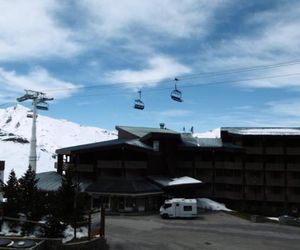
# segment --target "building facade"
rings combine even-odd
[[[118,139],[109,141],[66,148],[57,150],[58,159],[56,165],[57,173],[61,175],[66,171],[72,171],[80,181],[83,191],[91,195],[91,206],[96,206],[104,202],[108,209],[129,212],[137,211],[137,212],[157,210],[165,196],[193,198],[191,197],[205,197],[223,201],[229,207],[246,211],[264,214],[275,215],[286,213],[297,213],[297,209],[300,205],[300,128],[222,128],[220,138],[196,138],[188,133],[179,133],[168,129],[144,128],[117,126],[118,134]],[[175,178],[179,178],[183,176],[188,176],[202,181],[204,183],[194,182],[172,186],[168,184]]]

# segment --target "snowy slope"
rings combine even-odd
[[[37,121],[37,153],[38,157],[37,172],[41,172],[54,170],[54,164],[55,160],[54,155],[56,149],[64,147],[115,139],[117,136],[117,133],[94,127],[86,127],[64,120],[59,120],[44,116],[39,114]],[[6,163],[5,174],[5,180],[13,167],[16,172],[17,176],[21,176],[28,167],[28,158],[31,134],[32,119],[26,117],[28,109],[21,105],[17,105],[6,109],[0,109],[0,160],[4,160]]]

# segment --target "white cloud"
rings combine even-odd
[[[195,54],[195,61],[197,61],[197,57],[203,59],[198,61],[200,65],[194,65],[204,71],[222,71],[228,69],[235,69],[261,66],[274,64],[293,60],[300,57],[300,47],[298,42],[300,39],[300,18],[299,14],[300,8],[300,2],[292,4],[281,5],[278,9],[274,8],[267,11],[257,12],[243,24],[248,32],[243,32],[236,34],[233,33],[231,37],[216,42],[215,46],[209,47],[199,56]],[[230,79],[235,79],[262,78],[271,76],[295,74],[300,73],[300,64],[295,64],[284,67],[271,68],[263,70],[255,70],[221,77],[230,83]],[[300,75],[297,76],[290,76],[239,82],[239,86],[244,86],[256,88],[300,88]]]
[[[298,100],[293,99],[289,100],[279,101],[274,102],[270,102],[267,104],[272,112],[278,115],[284,115],[296,117],[300,117],[300,101]]]
[[[169,78],[172,76],[178,76],[182,74],[190,73],[191,69],[188,67],[175,61],[174,59],[167,57],[161,56],[157,56],[148,60],[148,64],[145,69],[137,70],[132,70],[130,69],[113,71],[112,73],[107,76],[107,78],[110,82],[117,83],[123,83],[128,87],[136,89],[142,87],[152,87],[157,85],[159,81]]]
[[[102,39],[118,38],[127,37],[129,32],[130,35],[135,35],[138,30],[150,32],[155,34],[161,34],[175,38],[188,37],[196,35],[205,35],[213,12],[222,2],[214,0],[208,1],[187,0],[181,1],[163,0],[165,1],[155,0],[150,1],[146,0],[132,0],[128,1],[118,0],[114,1],[106,0],[81,0],[80,5],[87,9],[91,17],[89,22],[94,31],[101,35]],[[136,39],[140,39],[137,35]]]
[[[0,17],[0,61],[9,61],[33,58],[44,59],[51,56],[66,57],[76,54],[82,50],[82,46],[78,44],[74,38],[74,32],[69,29],[61,26],[55,17],[55,13],[61,6],[60,1],[56,0],[29,0],[25,1],[19,0],[11,0],[9,1],[0,1],[0,8],[1,12]]]
[[[7,71],[0,67],[0,82],[1,86],[0,91],[0,96],[7,98],[5,99],[15,100],[16,97],[24,92],[24,89],[28,89],[45,92],[51,96],[55,97],[57,99],[61,98],[65,98],[69,96],[73,93],[77,91],[80,86],[67,82],[58,79],[50,75],[46,69],[40,67],[36,67],[27,74],[23,75],[18,74],[14,71]]]

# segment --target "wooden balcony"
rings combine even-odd
[[[245,165],[245,169],[248,170],[263,170],[263,163],[261,162],[246,162]]]
[[[246,185],[263,185],[263,176],[262,174],[257,176],[252,176],[254,175],[249,174],[248,170],[246,173],[245,180]]]
[[[145,161],[125,161],[124,163],[124,167],[128,169],[146,169],[147,167],[147,162]]]
[[[246,154],[263,154],[263,147],[245,147],[245,150]]]
[[[105,160],[99,160],[101,161],[97,161],[97,168],[122,168],[122,163],[121,161]]]
[[[287,196],[288,202],[300,202],[300,194],[294,195],[292,194],[288,194],[288,198]]]
[[[266,163],[265,166],[266,171],[285,171],[285,167],[284,163]]]
[[[195,167],[198,168],[210,169],[213,168],[213,162],[211,161],[195,161]]]
[[[239,200],[243,198],[243,194],[242,191],[238,192],[234,191],[228,191],[216,190],[215,195],[215,197],[220,198],[224,198],[236,200]]]
[[[223,165],[223,168],[226,169],[242,169],[243,167],[243,163],[241,162],[233,162],[225,161]]]
[[[266,175],[266,185],[269,186],[281,186],[281,187],[285,185],[284,175],[283,175],[279,178],[275,178],[269,175]]]
[[[286,154],[289,155],[300,155],[300,147],[287,147],[286,150]]]
[[[243,181],[242,176],[237,177],[227,176],[216,176],[215,178],[215,182],[218,183],[233,184],[242,184]]]
[[[193,161],[180,161],[177,163],[177,167],[180,168],[193,168]]]
[[[283,155],[284,153],[284,147],[266,147],[265,149],[265,153],[271,155]]]
[[[82,172],[94,172],[94,165],[92,164],[77,164],[77,171]]]
[[[289,173],[287,179],[287,186],[294,187],[300,187],[300,180],[299,178],[295,178],[290,174],[292,173]]]
[[[248,200],[259,201],[264,199],[264,195],[262,191],[262,189],[259,191],[252,190],[251,188],[247,187],[246,186],[245,193],[245,199]]]
[[[294,163],[288,163],[287,166],[287,170],[290,171],[300,171],[300,164]]]
[[[267,188],[266,191],[266,200],[269,201],[273,201],[277,202],[276,201],[280,202],[285,200],[284,189],[285,188],[280,188],[279,191],[274,192],[271,188]]]

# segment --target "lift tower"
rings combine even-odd
[[[17,99],[18,102],[22,102],[28,100],[32,100],[32,108],[33,114],[32,119],[33,117],[32,126],[32,131],[30,145],[29,162],[29,166],[31,166],[31,169],[36,172],[36,165],[37,161],[36,146],[37,141],[36,136],[36,127],[37,111],[38,109],[43,110],[48,110],[48,105],[47,101],[51,101],[55,98],[51,98],[47,97],[45,93],[31,90],[25,90],[26,94],[18,98]]]

